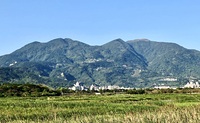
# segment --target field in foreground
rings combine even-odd
[[[63,122],[70,123],[78,122],[87,123],[130,123],[134,122],[147,123],[162,122],[169,123],[198,123],[200,120],[200,94],[147,94],[141,95],[119,94],[114,95],[72,95],[68,96],[48,97],[8,97],[0,98],[0,122],[20,122],[52,122],[59,123]]]

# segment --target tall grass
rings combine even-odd
[[[157,94],[137,95],[120,94],[116,95],[103,95],[99,96],[91,95],[70,96],[50,97],[18,97],[0,98],[0,122],[59,122],[57,123],[64,122],[69,123],[73,122],[94,123],[92,122],[100,123],[104,122],[113,123],[128,123],[137,122],[141,123],[168,122],[174,123],[178,122],[197,123],[200,119],[200,105],[199,101],[200,99],[200,95],[196,94]]]

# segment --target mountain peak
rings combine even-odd
[[[112,41],[117,41],[122,42],[120,41],[125,42],[120,38],[118,38]]]
[[[116,45],[123,44],[127,43],[123,40],[119,38],[114,40],[113,40],[105,44],[104,45],[104,46],[109,45],[107,46],[111,45]]]
[[[65,39],[61,38],[57,38],[52,40],[46,43],[51,44],[56,44],[54,45],[61,44],[66,44],[67,42]]]
[[[127,49],[125,50],[130,49],[132,49],[132,47],[127,43],[121,39],[116,39],[114,40],[109,42],[103,45],[104,48],[108,48],[109,49],[114,50],[114,49],[119,51]]]

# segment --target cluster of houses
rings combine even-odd
[[[199,80],[190,80],[185,86],[184,84],[184,88],[200,88]]]
[[[87,87],[85,86],[83,82],[76,82],[73,87],[68,88],[75,91],[85,91],[92,90],[96,91],[103,90],[115,90],[115,89],[119,90],[121,89],[125,90],[134,89],[132,88],[127,88],[114,85],[104,86],[100,86],[96,84],[93,84]],[[188,83],[183,86],[182,88],[200,88],[200,80],[190,79]],[[160,85],[154,85],[154,87],[152,88],[157,89],[176,89],[176,87],[172,87],[168,85],[162,84],[158,84]]]
[[[79,90],[77,91],[85,91],[92,90],[96,91],[103,90],[112,90],[119,89],[117,90],[124,89],[130,89],[132,88],[128,88],[120,87],[115,85],[111,86],[113,85],[105,86],[100,86],[96,84],[93,84],[88,87],[84,86],[84,83],[82,82],[76,82],[73,87],[69,88],[70,89],[75,91]]]
[[[180,88],[200,88],[200,83],[199,85],[200,81],[200,80],[194,79],[189,79],[189,82],[188,82],[183,86]],[[155,84],[154,89],[176,89],[176,87],[172,87],[168,85],[162,84],[158,84],[160,85],[156,85]]]

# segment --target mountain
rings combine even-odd
[[[52,87],[71,86],[77,81],[83,82],[87,85],[98,84],[102,86],[107,85],[116,85],[128,87],[150,87],[156,84],[165,84],[173,86],[180,86],[185,84],[190,76],[200,79],[200,70],[198,69],[200,65],[200,53],[199,51],[187,49],[175,43],[171,43],[151,41],[147,39],[141,39],[126,41],[126,42],[121,39],[116,39],[100,46],[91,46],[87,44],[67,38],[66,39],[58,38],[45,43],[35,42],[28,44],[10,54],[6,55],[0,57],[0,83],[27,83],[46,84]]]
[[[50,41],[46,43],[34,42],[27,45],[23,47],[8,55],[2,56],[0,58],[0,64],[1,68],[4,73],[0,74],[0,78],[5,78],[0,80],[0,82],[16,82],[24,83],[29,82],[40,83],[44,83],[55,87],[62,86],[68,86],[72,85],[76,81],[82,81],[89,85],[89,84],[96,83],[103,85],[117,84],[123,86],[135,86],[133,74],[135,70],[145,70],[147,67],[147,63],[145,58],[141,55],[137,53],[131,45],[120,39],[114,40],[104,45],[100,46],[91,46],[78,41],[75,41],[71,39],[63,39],[59,38]],[[10,78],[10,75],[15,76]]]

